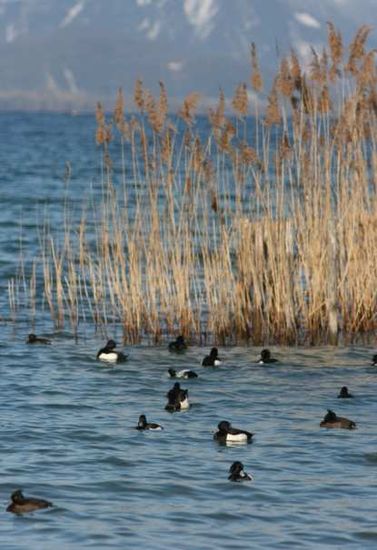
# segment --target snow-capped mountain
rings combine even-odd
[[[128,95],[132,92],[135,79],[141,77],[146,86],[153,90],[157,89],[159,80],[164,80],[170,96],[180,98],[194,89],[209,97],[217,96],[220,85],[229,96],[238,82],[248,80],[250,71],[249,47],[251,42],[256,42],[262,69],[266,75],[276,69],[278,56],[288,52],[293,47],[303,59],[310,51],[310,45],[320,50],[327,37],[326,21],[332,21],[342,34],[346,44],[362,24],[377,25],[377,0],[0,0],[0,108],[51,108],[92,106],[95,99],[105,100],[113,96],[120,85]],[[368,42],[370,47],[377,47],[377,30],[372,32]]]

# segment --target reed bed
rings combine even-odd
[[[249,83],[240,83],[229,101],[220,89],[218,104],[208,112],[204,128],[203,118],[195,119],[201,96],[194,92],[186,97],[177,115],[169,115],[168,96],[163,82],[156,98],[137,80],[133,100],[137,112],[126,113],[124,96],[120,89],[112,116],[108,116],[98,103],[96,140],[102,156],[102,193],[84,198],[81,221],[74,223],[68,198],[64,206],[64,238],[45,224],[40,233],[41,254],[33,263],[30,281],[24,284],[35,314],[38,280],[54,324],[59,328],[68,322],[76,333],[80,323],[94,322],[96,327],[122,324],[125,341],[134,343],[147,336],[157,342],[168,334],[182,333],[194,341],[300,344],[336,343],[374,336],[377,325],[377,123],[377,101],[375,52],[365,49],[370,28],[362,27],[346,50],[339,31],[329,22],[327,47],[320,53],[313,50],[310,66],[302,67],[294,51],[281,61],[271,90],[265,91],[255,45],[251,46],[251,75]],[[9,282],[11,309],[15,310],[16,284]]]

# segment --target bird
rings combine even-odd
[[[97,354],[97,359],[106,362],[113,363],[126,361],[128,356],[120,352],[115,351],[116,344],[115,340],[110,339],[104,347],[99,350]]]
[[[343,386],[340,391],[338,398],[351,398],[354,396],[348,392],[348,388],[345,386]]]
[[[246,481],[250,481],[253,479],[252,476],[245,472],[244,469],[242,462],[236,461],[230,466],[228,480],[236,482]]]
[[[182,335],[179,335],[176,339],[175,341],[169,343],[168,347],[169,351],[173,352],[180,353],[186,350],[187,349],[187,345]]]
[[[11,504],[9,504],[6,510],[7,512],[11,512],[16,514],[20,514],[34,511],[40,509],[51,507],[54,505],[46,500],[33,497],[25,497],[20,489],[18,489],[11,494]]]
[[[320,423],[320,427],[331,428],[356,429],[356,423],[344,417],[338,417],[332,410],[328,410],[328,411],[324,418]]]
[[[153,431],[163,430],[163,428],[161,425],[154,423],[148,423],[145,415],[140,415],[139,418],[138,424],[135,428],[140,431],[147,430],[155,430]]]
[[[179,378],[188,379],[196,378],[199,376],[193,371],[188,369],[184,369],[177,372],[177,371],[172,368],[169,368],[168,371],[170,377],[173,378]]]
[[[221,421],[218,425],[218,431],[214,435],[214,439],[220,443],[248,443],[252,441],[253,434],[247,431],[238,429],[232,427],[230,422],[226,421]]]
[[[377,354],[375,354],[374,356],[373,354],[372,361],[371,365],[373,366],[377,366]]]
[[[262,349],[260,356],[260,358],[258,362],[261,364],[264,364],[275,363],[279,361],[277,359],[272,357],[269,349]]]
[[[180,385],[177,381],[171,390],[167,394],[168,402],[166,406],[165,405],[165,410],[171,412],[183,410],[187,410],[190,405],[188,399],[188,390],[181,389]]]
[[[202,366],[217,366],[221,364],[221,361],[218,355],[218,350],[215,346],[214,348],[212,348],[209,355],[205,356],[202,362]]]
[[[51,341],[49,339],[41,337],[37,337],[34,333],[30,333],[26,342],[28,344],[36,344],[51,345]]]

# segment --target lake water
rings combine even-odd
[[[369,366],[374,347],[272,348],[280,363],[272,365],[255,364],[260,348],[237,347],[219,348],[224,364],[216,370],[199,366],[208,349],[193,346],[183,355],[169,354],[166,344],[158,347],[144,345],[128,347],[129,362],[109,368],[94,359],[107,336],[96,333],[92,327],[80,327],[77,343],[69,332],[54,332],[47,316],[39,316],[35,331],[52,338],[52,346],[27,346],[24,341],[31,329],[25,316],[20,316],[15,324],[9,322],[6,291],[7,281],[17,269],[19,221],[22,217],[26,260],[32,258],[38,243],[36,234],[38,201],[60,204],[65,162],[70,160],[77,198],[89,184],[95,185],[97,157],[93,140],[93,117],[0,114],[1,147],[0,278],[0,359],[1,427],[0,448],[1,466],[0,549],[100,548],[190,549],[301,548],[377,548],[377,528],[375,514],[377,480],[376,387],[377,369]],[[167,376],[168,367],[196,369],[199,379],[180,382],[189,392],[192,407],[186,412],[171,414],[164,411],[166,393],[174,383]],[[20,517],[4,512],[12,490],[22,488],[25,494],[46,498],[54,503],[54,508]],[[251,445],[224,448],[213,441],[213,434],[222,419],[256,434]],[[357,422],[357,431],[320,429],[319,424],[328,408]],[[239,459],[254,477],[253,482],[238,484],[227,481],[229,465]],[[140,433],[133,428],[142,412],[151,421],[161,423],[165,430],[153,433]],[[341,400],[336,398],[342,385],[347,385],[355,399]],[[120,329],[108,335],[121,340]]]

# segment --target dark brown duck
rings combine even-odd
[[[11,505],[10,503],[5,511],[10,512],[17,514],[21,514],[31,512],[40,509],[48,508],[53,506],[53,504],[46,500],[33,497],[25,497],[20,489],[18,489],[12,493],[11,498]]]
[[[28,344],[35,344],[50,345],[51,343],[51,341],[49,339],[41,337],[36,336],[34,333],[30,333],[26,342]]]
[[[338,417],[334,411],[328,410],[328,411],[324,418],[320,423],[320,427],[331,428],[355,429],[356,427],[356,423],[344,417]]]
[[[353,396],[353,395],[349,393],[348,388],[345,386],[343,386],[340,391],[338,398],[352,398]]]

